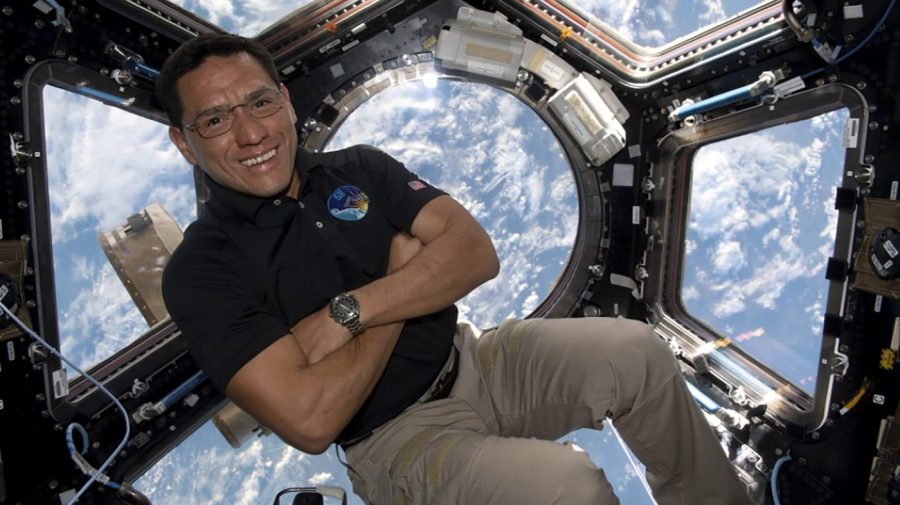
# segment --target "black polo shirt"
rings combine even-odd
[[[315,155],[298,150],[297,167],[301,182],[298,200],[284,196],[260,198],[233,191],[207,178],[211,195],[199,218],[186,229],[183,241],[167,264],[163,277],[163,294],[170,315],[187,339],[192,356],[220,390],[245,363],[288,332],[295,322],[326,305],[335,295],[364,285],[385,275],[391,238],[399,231],[408,232],[421,207],[443,192],[427,184],[387,154],[365,145],[343,150]],[[340,435],[339,443],[366,433],[395,416],[423,394],[436,377],[450,352],[458,311],[452,306],[436,313],[407,321],[384,373],[368,399]]]

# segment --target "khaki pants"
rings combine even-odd
[[[584,318],[570,319],[510,321],[476,339],[469,328],[461,325],[455,341],[460,353],[459,376],[448,399],[415,404],[346,452],[354,491],[371,505],[433,504],[480,505],[619,504],[605,476],[586,455],[552,441],[578,428],[601,428],[603,418],[611,418],[630,449],[646,465],[649,483],[658,505],[744,505],[750,503],[712,431],[686,387],[668,347],[646,324],[624,319]]]

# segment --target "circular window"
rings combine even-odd
[[[576,183],[561,146],[546,124],[533,110],[513,96],[487,85],[441,80],[431,87],[418,80],[389,88],[362,104],[346,118],[326,147],[329,152],[357,144],[373,145],[392,155],[425,180],[448,193],[466,207],[491,236],[500,258],[501,270],[498,277],[480,287],[457,303],[461,319],[470,321],[479,328],[493,327],[508,318],[521,318],[530,315],[552,290],[569,259],[577,235],[579,211]]]

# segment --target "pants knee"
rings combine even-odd
[[[646,324],[635,321],[623,321],[623,337],[620,342],[620,352],[610,358],[613,367],[616,371],[618,391],[617,410],[613,415],[623,414],[640,406],[673,380],[677,380],[679,371],[677,363],[667,343],[657,335],[653,329]]]
[[[634,328],[629,332],[630,338],[630,345],[639,351],[648,368],[658,369],[662,368],[667,370],[674,371],[675,365],[674,357],[671,350],[666,342],[648,325],[644,323],[636,321],[629,321],[628,325]]]

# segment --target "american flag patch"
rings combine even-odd
[[[417,191],[425,188],[426,186],[425,184],[418,180],[408,181],[408,186],[415,191]]]

